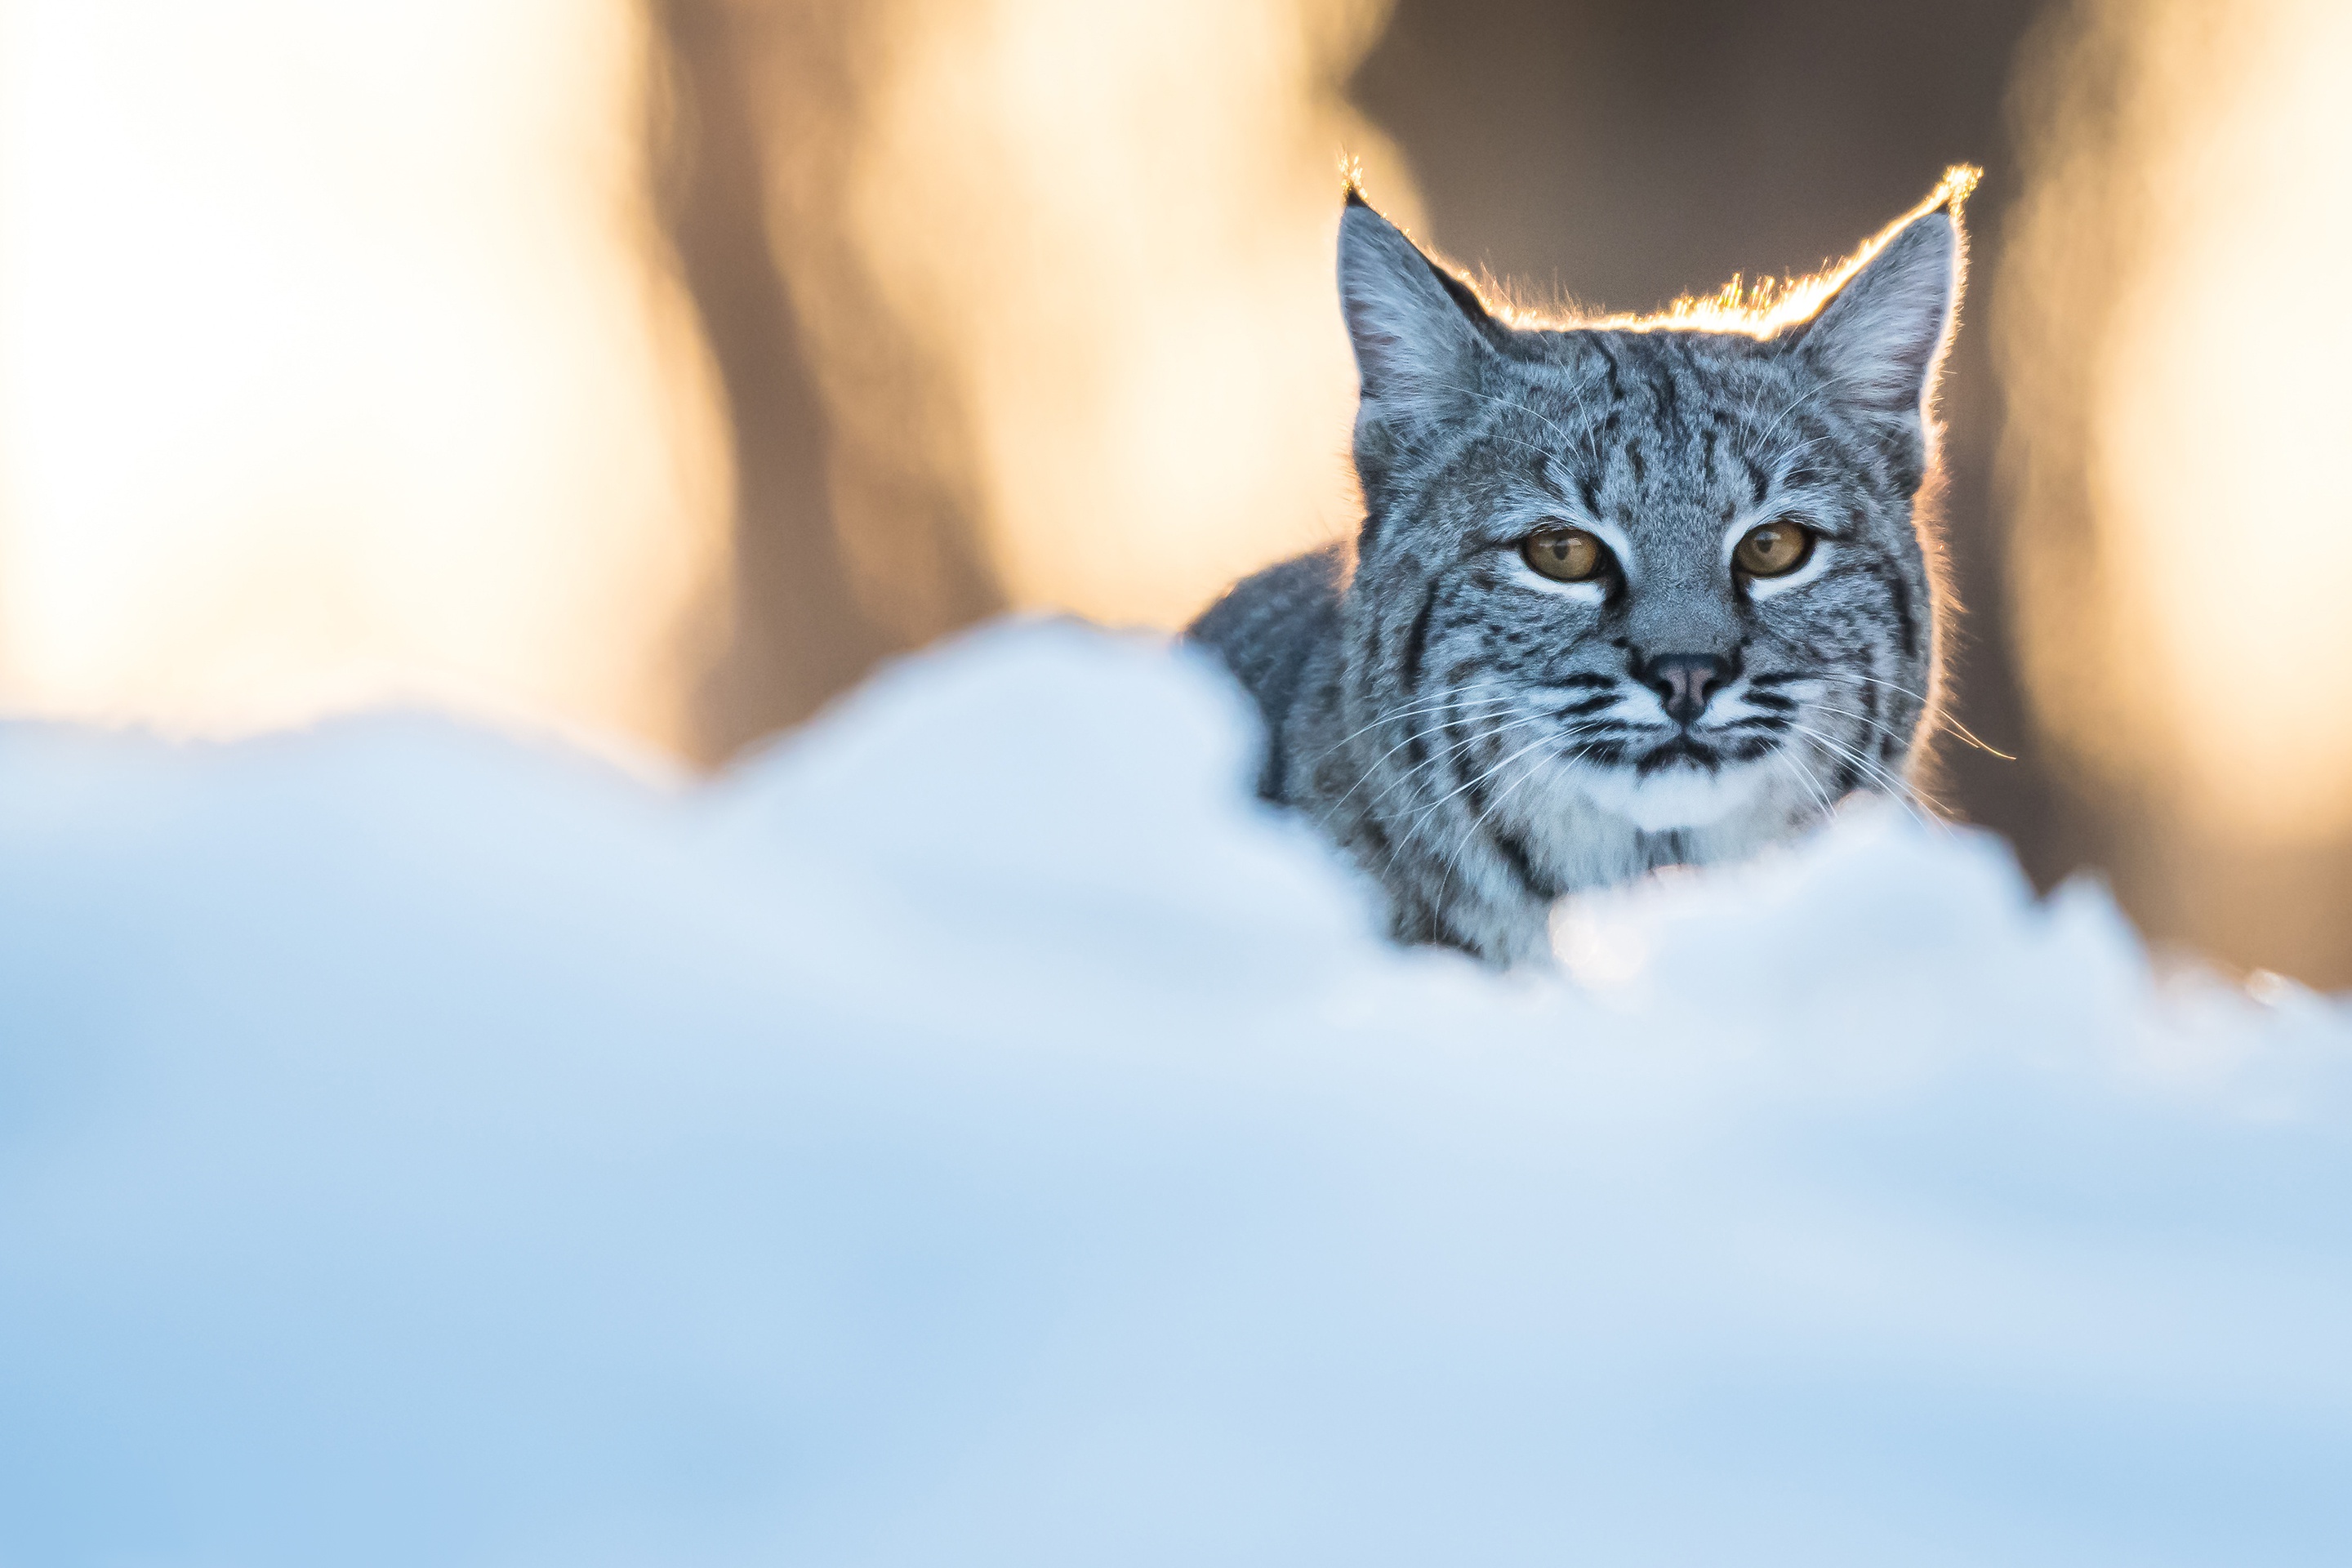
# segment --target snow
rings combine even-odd
[[[43,725],[0,726],[0,1561],[12,1564],[2341,1563],[2352,1551],[2352,1016],[2335,1000],[2158,971],[2095,887],[2035,900],[1997,841],[1866,811],[1756,867],[1667,879],[1565,912],[1562,977],[1504,976],[1376,941],[1357,888],[1307,833],[1246,799],[1249,741],[1233,693],[1181,654],[1063,624],[1005,626],[888,671],[809,731],[701,788],[551,743],[395,713],[222,747]]]

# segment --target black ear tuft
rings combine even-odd
[[[1370,208],[1370,205],[1364,196],[1360,186],[1351,179],[1346,185],[1343,210],[1349,208]]]

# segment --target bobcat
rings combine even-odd
[[[1933,198],[1838,271],[1754,314],[1686,308],[1653,319],[1527,324],[1488,306],[1471,285],[1430,259],[1350,187],[1339,228],[1339,291],[1361,382],[1353,451],[1366,512],[1355,540],[1273,566],[1234,585],[1188,629],[1188,638],[1217,653],[1254,696],[1268,731],[1261,794],[1310,816],[1383,887],[1396,939],[1456,946],[1498,966],[1549,954],[1549,908],[1563,892],[1620,881],[1663,865],[1720,861],[1790,835],[1857,790],[1908,797],[1912,757],[1937,694],[1938,592],[1915,508],[1933,465],[1932,386],[1955,318],[1965,251],[1958,208],[1973,173],[1956,170]]]

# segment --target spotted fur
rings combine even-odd
[[[1350,192],[1341,226],[1339,285],[1362,384],[1353,447],[1366,510],[1357,538],[1244,579],[1202,616],[1187,635],[1221,656],[1255,698],[1268,730],[1262,794],[1308,815],[1383,887],[1396,939],[1459,947],[1499,965],[1549,954],[1549,913],[1557,898],[1667,865],[1719,862],[1790,836],[1856,791],[1910,798],[1913,763],[1937,690],[1938,595],[1915,510],[1933,462],[1932,384],[1956,312],[1964,249],[1955,203],[1947,199],[1898,225],[1803,319],[1779,325],[1691,324],[1700,318],[1544,327],[1514,325]],[[1617,565],[1600,584],[1559,584],[1536,574],[1519,553],[1531,531],[1565,523],[1608,541]],[[1732,547],[1747,529],[1787,518],[1818,539],[1805,566],[1781,579],[1749,578],[1733,567]],[[1709,659],[1720,680],[1695,718],[1659,675],[1683,658]]]

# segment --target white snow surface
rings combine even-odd
[[[710,786],[663,784],[564,747],[399,714],[214,747],[47,725],[0,726],[0,1563],[14,1564],[2323,1564],[2352,1560],[2352,1017],[2327,998],[2158,977],[2102,892],[2082,886],[2037,902],[1997,840],[1865,811],[1757,867],[1672,879],[1566,912],[1563,977],[1505,976],[1377,941],[1358,889],[1308,833],[1248,800],[1250,736],[1235,693],[1188,655],[1063,624],[1003,626],[891,669],[803,733]]]

